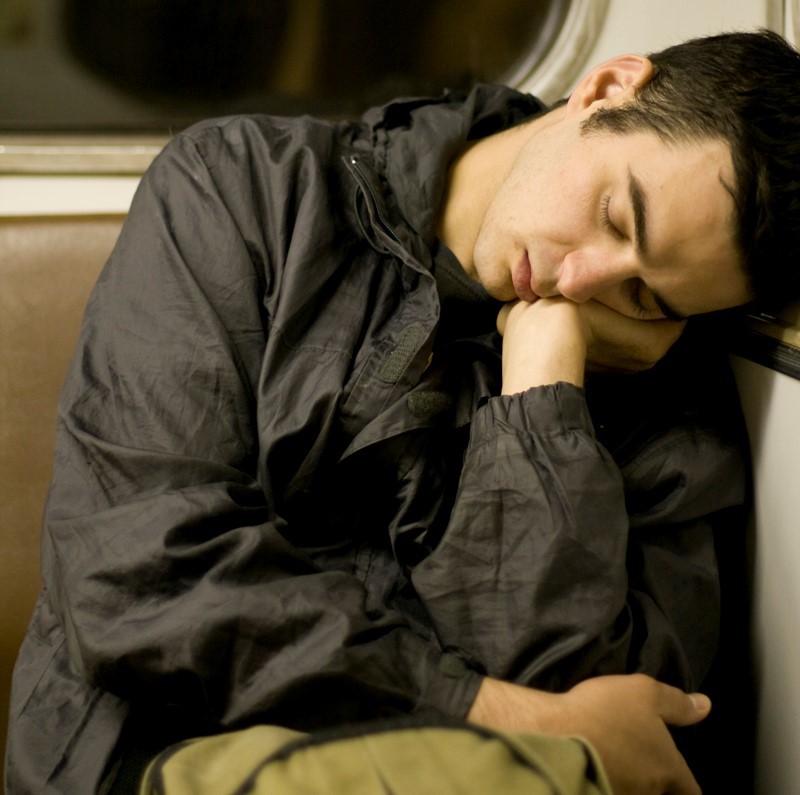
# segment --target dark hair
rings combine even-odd
[[[691,140],[723,139],[730,144],[736,183],[732,188],[736,210],[738,245],[751,289],[758,301],[773,305],[800,298],[800,54],[778,34],[764,30],[756,32],[739,32],[694,39],[650,55],[655,68],[653,77],[637,94],[633,101],[619,107],[599,110],[584,122],[583,130],[625,133],[647,130],[672,143]]]

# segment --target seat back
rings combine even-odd
[[[0,763],[4,755],[11,676],[15,659],[40,588],[40,523],[52,465],[56,409],[59,393],[75,344],[88,294],[113,246],[121,226],[123,216],[81,217],[46,217],[0,218],[0,573]]]

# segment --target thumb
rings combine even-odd
[[[705,695],[701,693],[687,694],[680,690],[663,684],[660,714],[666,724],[677,726],[688,726],[699,722],[707,717],[711,709],[711,700]]]
[[[496,323],[497,329],[501,336],[504,336],[505,329],[510,311],[517,302],[513,301],[504,304],[501,308],[498,315]]]

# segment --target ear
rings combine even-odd
[[[652,77],[654,70],[652,62],[647,57],[636,55],[623,55],[611,59],[595,67],[580,80],[571,94],[567,104],[568,112],[580,112],[596,102],[607,100],[614,104],[632,99],[636,92],[644,86]]]

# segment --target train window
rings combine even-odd
[[[359,0],[0,0],[0,174],[36,173],[41,174],[140,174],[171,134],[202,118],[244,112],[352,116],[399,95],[435,95],[446,89],[464,89],[478,81],[506,82],[553,102],[570,89],[602,27],[610,0]]]
[[[478,81],[505,80],[524,62],[530,69],[549,52],[570,10],[571,0],[348,0],[4,0],[0,7],[0,125],[4,131],[171,131],[206,116],[240,112],[313,113],[332,116],[350,115],[397,95],[440,93],[444,88],[459,89]]]

